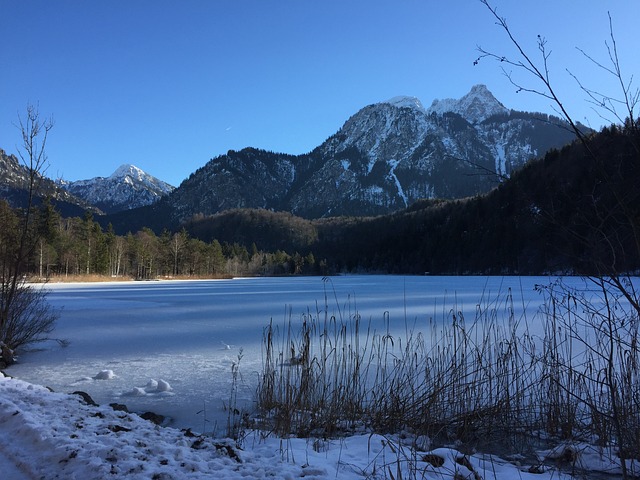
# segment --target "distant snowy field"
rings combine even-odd
[[[131,411],[152,411],[170,418],[172,426],[217,433],[225,429],[227,417],[223,408],[228,402],[231,389],[231,369],[241,350],[240,371],[242,379],[238,395],[239,406],[251,405],[261,366],[262,331],[272,319],[275,325],[299,324],[304,313],[328,310],[329,314],[345,320],[357,312],[378,331],[384,330],[383,317],[388,311],[392,330],[403,336],[407,327],[419,331],[431,318],[442,321],[454,307],[473,319],[477,304],[490,304],[501,313],[505,308],[505,300],[510,288],[518,317],[525,309],[530,324],[543,298],[534,289],[535,284],[546,284],[554,279],[543,277],[457,277],[337,276],[325,281],[320,277],[270,278],[246,278],[212,281],[121,282],[98,284],[49,284],[49,302],[63,310],[52,337],[70,342],[64,348],[54,341],[38,346],[38,350],[22,355],[8,373],[23,380],[47,386],[58,392],[86,391],[100,404],[125,403]]]

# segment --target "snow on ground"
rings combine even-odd
[[[407,467],[410,462],[417,468],[417,478],[464,479],[535,479],[540,480],[570,478],[552,469],[540,474],[527,473],[527,468],[508,463],[495,457],[478,455],[467,457],[452,449],[439,448],[428,453],[411,454],[408,448],[399,446],[393,440],[377,435],[358,435],[338,440],[262,438],[258,432],[248,434],[240,449],[230,440],[216,440],[211,437],[193,436],[177,429],[158,426],[133,414],[117,411],[108,406],[88,406],[78,395],[54,393],[44,387],[6,377],[0,373],[0,471],[4,480],[41,479],[156,479],[160,480],[197,478],[254,479],[270,478],[296,479],[410,478]]]

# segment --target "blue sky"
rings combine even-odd
[[[293,154],[308,152],[335,132],[360,108],[399,95],[413,95],[428,107],[435,98],[460,98],[475,84],[484,83],[507,108],[554,113],[547,100],[515,91],[496,62],[484,61],[474,67],[478,46],[509,55],[513,49],[487,10],[478,0],[358,0],[209,0],[122,0],[100,1],[0,0],[2,31],[0,57],[0,148],[15,154],[20,138],[15,124],[29,103],[38,104],[41,116],[53,116],[55,123],[48,142],[49,177],[73,180],[110,175],[120,164],[131,163],[175,186],[210,159],[228,151],[249,146]],[[607,58],[608,23],[607,10],[611,12],[624,71],[629,76],[640,71],[640,57],[635,50],[640,2],[625,0],[519,0],[495,0],[491,2],[506,19],[514,33],[535,56],[537,34],[546,37],[552,53],[550,60],[552,78],[573,117],[597,127],[604,122],[591,109],[566,69],[570,69],[591,87],[617,93],[616,85],[576,50],[578,46],[604,62]]]

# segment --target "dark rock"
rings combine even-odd
[[[430,453],[423,456],[423,461],[428,463],[437,468],[441,467],[445,464],[445,460],[442,456]]]
[[[527,471],[528,473],[537,474],[542,474],[545,472],[544,468],[540,465],[534,465],[530,467],[529,467]]]
[[[226,444],[219,443],[215,443],[214,446],[217,451],[225,455],[239,463],[242,463],[241,459],[233,446]]]
[[[128,413],[129,413],[129,411],[126,405],[117,403],[110,403],[109,406],[115,411],[122,411]]]
[[[165,417],[162,415],[157,414],[153,412],[146,412],[142,414],[141,413],[140,417],[153,423],[157,425],[161,425],[165,422]]]
[[[203,437],[199,437],[191,444],[191,448],[196,450],[204,448],[204,441]]]
[[[113,432],[115,433],[122,432],[130,432],[131,430],[130,428],[124,427],[120,425],[111,425],[107,428]]]
[[[76,391],[72,393],[74,394],[72,395],[76,395],[80,396],[83,402],[88,405],[94,406],[98,406],[98,405],[91,397],[88,393],[81,391]]]

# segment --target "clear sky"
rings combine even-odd
[[[107,0],[0,0],[0,148],[14,154],[20,141],[17,119],[29,103],[38,105],[42,116],[53,116],[55,123],[48,142],[49,177],[73,180],[110,175],[120,164],[131,163],[176,186],[210,159],[228,151],[249,146],[292,154],[307,153],[334,133],[360,108],[399,95],[417,96],[427,108],[435,98],[460,98],[475,84],[484,83],[507,108],[554,113],[548,101],[515,90],[503,74],[498,63],[484,60],[474,67],[478,45],[498,53],[512,54],[513,48],[488,11],[478,0]],[[495,0],[491,3],[506,17],[514,33],[535,57],[537,34],[548,38],[551,74],[572,115],[596,127],[603,125],[565,70],[570,69],[589,86],[611,93],[617,87],[575,49],[579,47],[606,62],[609,27],[607,11],[611,12],[625,75],[640,73],[637,36],[640,19],[639,0]]]

